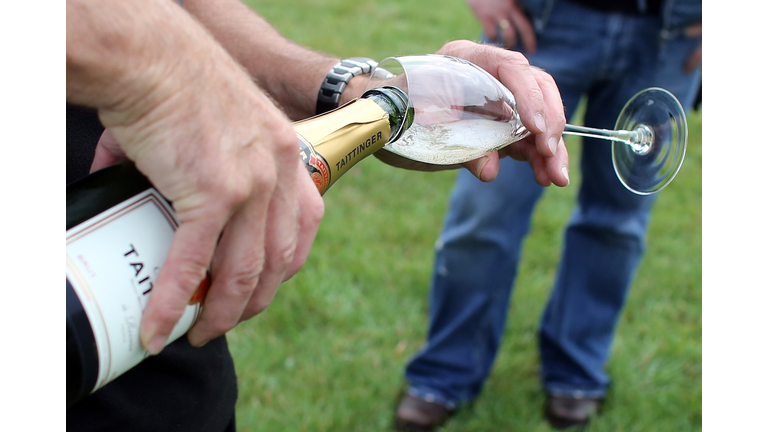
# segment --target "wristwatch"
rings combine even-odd
[[[336,64],[329,72],[325,78],[320,88],[317,100],[316,109],[316,114],[320,114],[329,111],[338,107],[342,93],[351,79],[355,76],[370,74],[372,70],[376,67],[378,63],[370,58],[358,57],[351,57],[343,60]]]

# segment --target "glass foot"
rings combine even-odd
[[[638,194],[647,195],[660,191],[672,181],[681,167],[685,156],[688,133],[687,122],[684,110],[679,101],[669,92],[660,88],[649,88],[638,93],[625,105],[617,120],[615,129],[634,132],[641,140],[633,144],[617,141],[612,143],[612,155],[614,167],[617,175],[626,188]]]

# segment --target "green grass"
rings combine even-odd
[[[404,382],[403,367],[425,338],[427,297],[435,240],[439,232],[455,172],[421,173],[392,169],[371,157],[355,167],[325,195],[327,211],[308,262],[298,275],[283,285],[267,311],[234,329],[228,336],[240,383],[237,417],[239,431],[391,431],[393,407]],[[603,414],[591,424],[589,431],[679,431],[702,430],[701,211],[701,112],[691,114],[689,149],[685,165],[671,186],[659,196],[651,221],[647,250],[617,331],[608,370],[614,380]],[[547,299],[557,266],[563,227],[571,211],[579,178],[578,169],[573,169],[571,188],[549,188],[537,209],[531,234],[527,239],[503,344],[490,379],[477,402],[454,417],[444,431],[550,431],[540,414],[544,398],[537,375],[538,361],[535,338],[539,316]],[[248,2],[289,38],[310,47],[341,56],[367,56],[379,59],[391,55],[434,52],[448,40],[461,38],[476,39],[480,29],[463,0],[363,2],[347,0],[257,1]],[[579,145],[569,141],[572,167],[577,167]]]

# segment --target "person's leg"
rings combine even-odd
[[[451,410],[476,398],[489,374],[498,350],[505,324],[511,290],[515,278],[522,242],[529,229],[531,213],[543,189],[535,181],[528,163],[503,158],[498,178],[487,184],[481,183],[467,172],[460,172],[451,200],[443,232],[438,241],[430,300],[430,317],[428,339],[421,351],[411,360],[406,369],[409,396],[405,396],[398,409],[398,422],[402,421],[400,413],[407,410],[415,419],[446,412],[435,408],[435,402]],[[530,56],[532,64],[543,67],[554,76],[560,76],[564,84],[557,83],[566,103],[574,111],[584,87],[577,86],[585,80],[576,78],[562,51],[562,39],[568,39],[567,30],[548,43],[545,39],[535,55]],[[578,45],[588,47],[588,43],[570,40]],[[585,74],[590,72],[586,67],[575,71]],[[541,56],[539,63],[533,61]]]
[[[500,161],[501,167],[498,177],[491,183],[482,183],[466,170],[459,171],[442,232],[437,242],[429,311],[429,329],[426,343],[407,365],[405,374],[409,384],[407,393],[401,400],[396,410],[395,425],[398,430],[429,430],[442,424],[451,412],[477,397],[492,367],[503,333],[512,285],[516,272],[522,240],[528,231],[533,208],[542,191],[535,181],[529,164],[506,158]]]
[[[603,398],[610,380],[604,370],[614,332],[633,277],[642,256],[649,213],[655,198],[635,195],[624,189],[612,169],[610,144],[585,138],[582,156],[583,183],[579,196],[579,203],[566,232],[563,257],[551,298],[543,315],[539,340],[545,391],[550,395],[577,398]],[[616,38],[615,64],[625,69],[605,74],[611,78],[597,84],[590,93],[585,125],[603,128],[613,128],[615,120],[626,101],[639,90],[652,86],[661,86],[677,92],[680,99],[690,105],[698,88],[697,75],[674,78],[666,70],[674,56],[681,57],[676,46],[668,45],[669,52],[659,48],[655,25],[643,20],[632,19],[624,23]]]
[[[542,316],[539,335],[539,348],[542,365],[542,377],[546,398],[544,415],[553,427],[563,428],[586,423],[598,412],[609,381],[603,369],[608,353],[615,325],[626,297],[629,285],[642,255],[648,215],[654,198],[638,196],[625,189],[614,173],[610,143],[602,140],[583,138],[581,161],[582,182],[575,209],[565,233],[563,250],[557,277],[547,306]],[[588,91],[584,125],[611,130],[623,106],[638,90],[649,86],[649,78],[655,69],[657,38],[660,19],[593,12],[580,14],[585,24],[580,30],[582,37],[592,37],[595,50],[601,54],[593,60],[597,69]]]
[[[498,178],[491,183],[482,183],[468,172],[460,171],[452,194],[444,228],[437,242],[430,298],[428,341],[406,367],[406,377],[410,384],[409,393],[423,399],[442,403],[451,409],[476,397],[489,373],[499,346],[506,318],[512,284],[516,273],[522,240],[528,231],[533,207],[542,190],[535,182],[528,164],[503,158]]]

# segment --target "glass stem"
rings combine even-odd
[[[632,147],[635,152],[643,154],[649,151],[652,140],[652,131],[647,127],[642,125],[633,131],[619,130],[611,130],[592,128],[566,124],[564,134],[575,135],[621,142]]]

